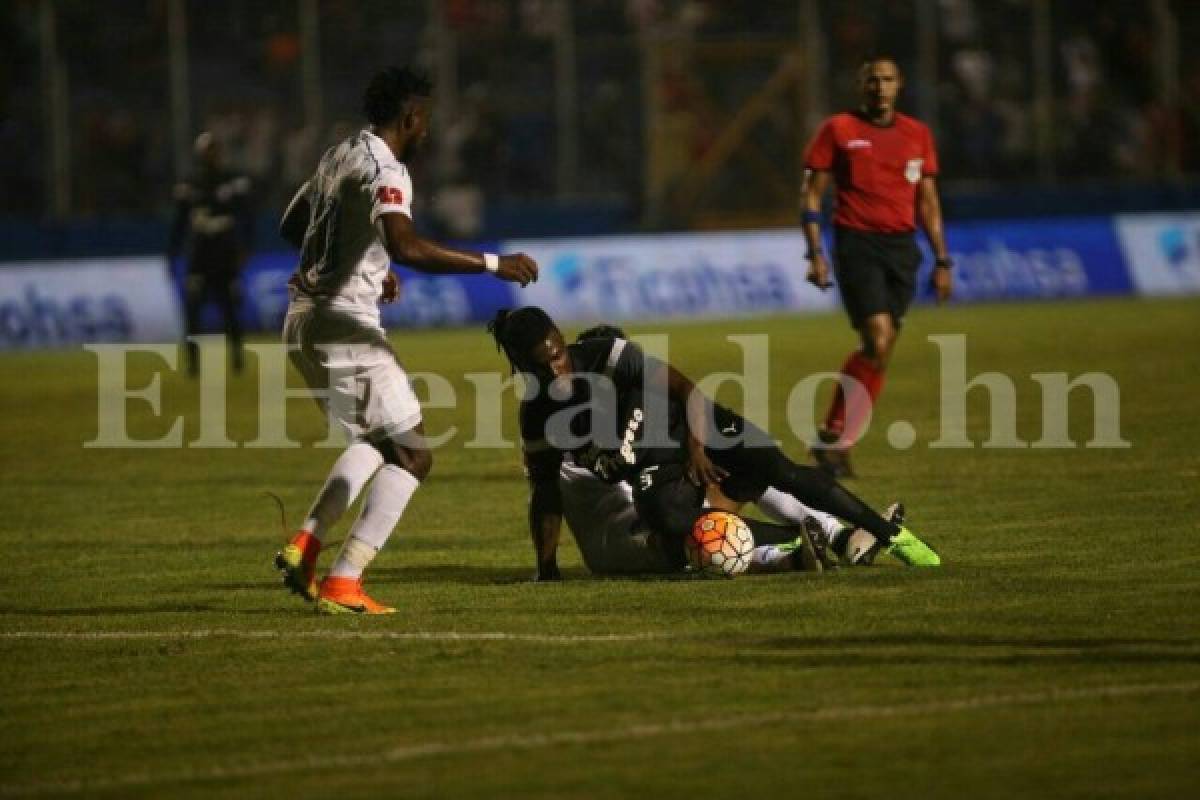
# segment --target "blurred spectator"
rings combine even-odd
[[[167,249],[168,264],[182,254],[186,257],[185,300],[186,347],[188,372],[193,378],[199,374],[199,347],[191,338],[201,332],[201,312],[210,300],[218,305],[231,352],[234,371],[240,372],[243,366],[242,333],[238,314],[240,302],[240,273],[248,257],[253,240],[252,230],[251,181],[246,176],[227,168],[218,139],[212,132],[203,132],[196,139],[194,149],[196,164],[192,176],[175,187],[175,216]]]

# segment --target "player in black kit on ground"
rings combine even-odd
[[[769,435],[731,410],[712,403],[685,376],[669,364],[644,354],[636,344],[620,338],[594,338],[568,345],[552,319],[538,307],[500,311],[488,328],[515,371],[526,374],[529,385],[519,411],[525,463],[531,486],[530,524],[540,579],[559,578],[556,555],[562,519],[558,482],[559,468],[564,452],[608,481],[627,480],[633,487],[639,517],[661,536],[666,554],[683,564],[683,541],[700,511],[704,487],[714,485],[735,502],[756,500],[768,487],[790,494],[805,504],[869,531],[900,561],[915,566],[938,566],[940,558],[907,529],[887,521],[822,471],[790,461]],[[796,535],[788,529],[771,526],[754,530],[759,544],[764,534],[783,541]]]

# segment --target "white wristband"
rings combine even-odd
[[[494,253],[483,253],[484,264],[486,271],[493,273],[497,273],[499,268],[499,256]]]

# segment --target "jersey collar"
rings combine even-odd
[[[895,127],[898,114],[898,112],[894,111],[890,122],[886,124],[880,124],[873,121],[860,106],[852,111],[852,114],[867,124],[875,128],[884,129]]]

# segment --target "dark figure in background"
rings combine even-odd
[[[230,345],[234,371],[240,372],[243,366],[242,330],[238,317],[240,294],[239,276],[249,252],[253,231],[249,177],[225,169],[218,143],[209,131],[197,136],[195,144],[196,169],[192,177],[177,186],[175,192],[176,208],[168,248],[168,258],[171,264],[186,247],[187,267],[185,282],[185,325],[188,338],[199,332],[201,314],[206,301],[213,300],[218,304],[223,318],[223,327]],[[186,345],[188,373],[194,377],[199,371],[199,347],[190,339]]]

